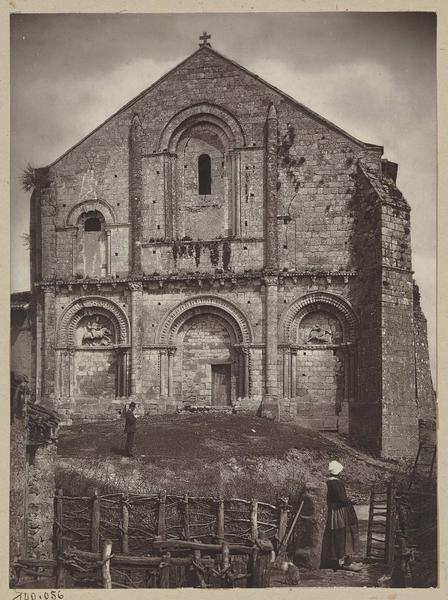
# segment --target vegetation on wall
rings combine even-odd
[[[224,241],[223,244],[222,259],[223,267],[224,271],[228,271],[229,269],[231,257],[231,245],[229,241]]]
[[[201,259],[202,250],[208,250],[211,265],[215,267],[218,266],[220,259],[220,247],[222,244],[222,260],[223,270],[225,271],[229,270],[231,255],[231,245],[229,241],[225,240],[197,241],[193,241],[185,238],[182,240],[173,242],[172,249],[174,261],[176,261],[180,258],[194,258],[195,260],[196,267],[199,267]]]
[[[281,165],[286,171],[286,173],[292,184],[295,192],[297,192],[301,183],[294,169],[301,166],[305,163],[305,159],[303,156],[298,159],[290,155],[290,150],[293,145],[295,138],[295,129],[291,124],[287,124],[287,131],[283,138],[278,150],[278,154],[281,161]]]
[[[44,187],[48,184],[47,169],[39,169],[32,167],[29,162],[23,170],[20,177],[22,189],[27,192]]]
[[[34,190],[38,185],[37,172],[35,168],[33,168],[29,162],[23,170],[20,177],[22,189],[27,192]]]

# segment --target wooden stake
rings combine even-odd
[[[259,551],[258,547],[254,545],[252,549],[252,552],[249,559],[250,571],[250,575],[247,581],[248,587],[253,588],[257,587],[256,583],[257,581],[257,566]]]
[[[103,545],[102,558],[102,573],[103,589],[112,589],[112,581],[110,571],[110,559],[112,552],[112,541],[108,540],[105,540]]]
[[[386,522],[385,545],[385,562],[388,566],[392,566],[394,559],[395,540],[396,520],[396,484],[393,480],[388,483],[387,490],[387,509]]]
[[[183,513],[184,523],[184,536],[187,540],[188,539],[190,538],[189,517],[189,503],[188,494],[185,494],[184,499],[184,509]]]
[[[93,487],[92,494],[92,502],[91,525],[91,552],[99,552],[100,544],[100,502],[97,489]]]
[[[369,513],[368,521],[367,536],[366,557],[370,557],[372,549],[372,539],[373,517],[374,513],[375,493],[375,489],[372,485],[370,494]]]
[[[281,542],[278,551],[278,555],[280,555],[285,552],[286,552],[288,542],[291,535],[301,514],[304,504],[304,500],[302,499],[297,512],[289,529],[286,535]]]
[[[287,529],[288,511],[288,498],[280,498],[278,501],[278,536],[279,544],[285,537]]]
[[[159,496],[159,501],[158,524],[158,535],[162,541],[166,539],[166,491],[162,491]]]
[[[258,537],[258,502],[254,499],[253,498],[251,505],[251,512],[250,516],[251,526],[251,537],[254,542]]]
[[[251,575],[248,581],[248,586],[254,588],[265,588],[270,587],[270,564],[271,552],[263,551],[254,546],[251,563]]]
[[[63,493],[63,489],[58,489],[57,493],[56,504],[56,528],[56,557],[63,553],[63,498],[62,500]]]
[[[207,588],[207,585],[203,576],[202,572],[196,567],[195,568],[195,572],[198,584],[200,588]],[[201,559],[201,551],[199,550],[194,550],[193,554],[194,558],[194,562],[198,565],[200,565]]]
[[[169,565],[170,559],[171,554],[168,552],[162,555],[162,562],[167,565],[160,569],[159,586],[161,588],[170,588],[170,569]]]
[[[225,536],[225,532],[224,517],[225,516],[224,509],[224,501],[221,497],[219,500],[217,516],[217,522],[216,533],[217,537],[219,540],[223,540]]]
[[[129,521],[129,511],[127,503],[127,498],[123,493],[122,498],[122,550],[123,554],[129,554],[129,539],[128,535]]]
[[[223,542],[222,547],[222,566],[224,570],[230,566],[230,555],[229,546],[227,542]]]
[[[56,582],[56,588],[64,588],[65,586],[65,576],[66,574],[64,562],[63,563],[62,559],[60,555],[57,559]]]

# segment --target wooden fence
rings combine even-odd
[[[180,540],[197,540],[209,543],[244,543],[261,538],[282,541],[286,533],[290,513],[287,499],[281,499],[274,505],[254,500],[196,497],[168,495],[164,492],[151,496],[115,494],[101,495],[94,489],[90,496],[80,497],[65,496],[60,489],[55,497],[55,538],[57,554],[69,547],[82,551],[98,553],[103,542],[108,539],[124,554],[140,555],[147,554],[149,545],[154,541],[175,539]]]
[[[224,541],[220,544],[207,544],[195,541],[181,540],[161,540],[153,542],[152,551],[156,554],[149,556],[135,556],[113,553],[113,543],[109,540],[105,540],[102,545],[102,552],[90,552],[70,549],[59,554],[56,560],[42,559],[21,559],[15,562],[16,578],[15,586],[21,587],[20,583],[21,575],[34,575],[34,582],[44,579],[51,582],[51,587],[60,588],[68,587],[85,588],[176,588],[181,587],[222,588],[245,587],[258,588],[270,586],[270,563],[273,546],[269,540],[258,539],[250,544],[230,544]]]

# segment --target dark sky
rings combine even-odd
[[[28,196],[20,190],[19,178],[21,170],[29,162],[36,167],[50,163],[114,112],[196,49],[199,35],[205,30],[212,34],[211,42],[214,48],[272,83],[361,140],[384,146],[386,157],[399,163],[398,184],[411,205],[413,265],[422,293],[422,304],[428,318],[433,358],[435,353],[436,135],[436,98],[435,17],[428,13],[294,13],[208,14],[201,13],[168,15],[97,15],[93,14],[39,15],[13,15],[11,19],[11,90],[12,162],[11,187],[12,291],[20,291],[29,288],[27,252],[21,236],[28,230]]]

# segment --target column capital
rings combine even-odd
[[[48,295],[56,293],[55,292],[55,285],[46,285],[41,288],[44,294],[44,295]]]
[[[266,275],[265,277],[264,275],[263,281],[264,285],[269,286],[277,286],[279,281],[278,276],[276,275]]]
[[[128,286],[131,292],[142,291],[143,289],[143,283],[139,281],[130,281],[132,282],[128,282]]]

